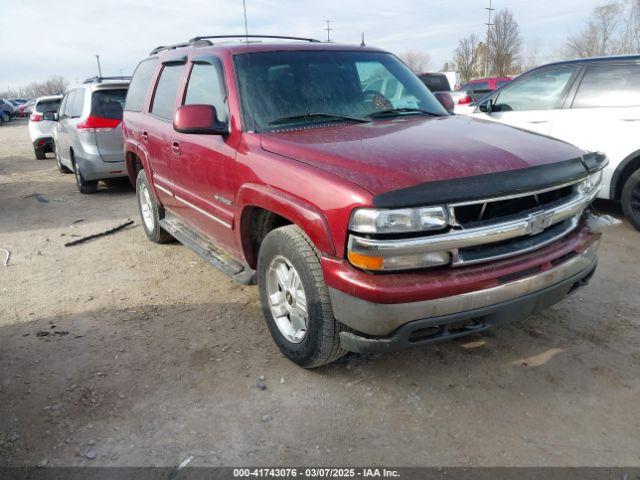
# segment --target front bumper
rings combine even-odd
[[[557,303],[588,281],[596,267],[599,242],[594,242],[583,251],[552,267],[529,276],[488,288],[446,297],[415,302],[388,304],[374,303],[354,297],[332,288],[330,294],[335,317],[357,332],[342,332],[340,336],[342,347],[353,352],[368,353],[395,350],[440,340],[456,338],[486,329],[493,323],[511,319],[522,318]]]

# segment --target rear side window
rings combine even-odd
[[[191,71],[186,92],[184,105],[197,104],[214,105],[218,118],[222,122],[226,122],[228,118],[225,87],[221,67],[216,65],[208,64],[194,64]]]
[[[92,97],[91,115],[99,117],[120,120],[122,120],[124,103],[127,93],[126,89],[114,89],[112,90],[102,90],[94,91]]]
[[[158,80],[150,112],[160,118],[167,120],[171,120],[173,116],[173,110],[178,88],[184,68],[183,64],[177,65],[165,65]]]
[[[73,118],[82,116],[83,105],[84,103],[84,90],[78,89],[70,92],[65,105],[65,115]],[[38,105],[38,111],[40,108]]]
[[[57,99],[53,100],[45,100],[37,103],[37,111],[42,113],[47,112],[56,112],[60,105],[60,101],[62,100]]]
[[[143,107],[146,97],[157,63],[157,58],[153,58],[141,62],[136,69],[129,87],[124,109],[128,111],[141,111]]]
[[[615,107],[640,106],[640,65],[602,65],[588,68],[578,90],[572,106],[574,108]]]
[[[420,77],[420,78],[430,91],[435,92],[447,91],[451,91],[451,89],[447,77],[443,75],[424,75]]]

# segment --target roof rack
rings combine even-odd
[[[95,83],[100,83],[106,80],[131,80],[132,76],[96,76],[85,79],[82,84]]]
[[[198,36],[191,39],[190,42],[194,42],[207,39],[216,39],[239,38],[255,38],[276,39],[280,39],[295,40],[316,43],[320,43],[320,40],[315,39],[311,38],[299,37],[288,36],[268,35],[252,35],[242,34],[240,35],[222,35],[202,36]]]
[[[286,36],[270,35],[251,35],[242,34],[238,35],[221,35],[201,36],[197,36],[189,40],[190,41],[175,44],[158,46],[151,51],[149,55],[156,55],[162,51],[193,46],[197,47],[202,46],[211,46],[214,44],[208,39],[224,39],[243,38],[247,39],[251,38],[264,39],[280,39],[293,40],[316,43],[320,43],[320,40],[310,38]]]

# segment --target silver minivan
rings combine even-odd
[[[60,107],[55,135],[55,150],[58,169],[65,173],[74,173],[79,191],[84,194],[94,193],[97,189],[98,181],[108,179],[127,176],[124,158],[121,130],[123,107],[130,81],[121,77],[95,77],[85,81],[82,85],[70,88],[65,94]]]

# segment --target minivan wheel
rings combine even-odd
[[[156,243],[166,243],[172,241],[173,237],[160,226],[160,221],[164,216],[164,209],[156,201],[151,190],[144,170],[139,170],[136,181],[136,192],[139,210],[142,221],[143,228],[148,239]]]
[[[289,225],[271,231],[264,239],[259,250],[257,270],[257,278],[264,317],[272,337],[280,350],[287,358],[306,368],[314,368],[333,362],[347,353],[340,347],[339,333],[346,328],[334,318],[327,286],[324,281],[320,260],[320,254],[305,234],[296,225]]]
[[[34,147],[34,151],[36,159],[39,160],[45,160],[46,158],[46,154],[43,147]]]
[[[97,192],[98,181],[89,181],[85,180],[79,167],[79,166],[75,160],[72,160],[73,164],[73,168],[78,189],[82,194],[91,194]]]
[[[64,173],[68,174],[73,172],[71,170],[62,164],[59,156],[57,152],[57,148],[55,148],[54,151],[55,156],[56,160],[57,168],[60,173]]]
[[[635,228],[640,231],[640,170],[638,170],[630,176],[625,183],[622,193],[621,198],[622,207],[626,217]]]

